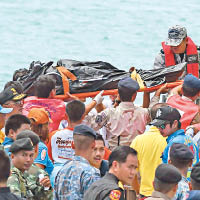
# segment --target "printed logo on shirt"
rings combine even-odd
[[[46,156],[46,150],[44,148],[41,153],[41,160],[44,160]]]
[[[119,200],[121,195],[121,192],[118,190],[112,190],[109,196],[110,199],[113,200]]]

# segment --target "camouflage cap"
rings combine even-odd
[[[183,40],[187,35],[187,31],[185,27],[179,25],[175,25],[175,26],[170,27],[168,31],[168,37],[166,41],[165,42],[166,45],[173,46],[178,46]]]

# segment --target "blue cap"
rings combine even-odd
[[[118,89],[123,90],[127,90],[125,91],[134,93],[140,88],[138,83],[130,77],[128,77],[121,79],[118,83]]]
[[[193,75],[191,74],[187,74],[184,79],[184,81],[183,85],[188,86],[186,87],[198,89],[200,90],[200,79],[199,79]]]
[[[5,114],[12,112],[13,108],[5,108],[0,105],[0,113]]]
[[[76,134],[87,136],[93,137],[96,138],[96,133],[93,129],[86,125],[83,124],[75,126],[73,133]]]

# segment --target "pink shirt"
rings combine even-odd
[[[139,134],[140,134],[144,133],[146,124],[148,124],[150,120],[149,111],[147,108],[138,107],[136,106],[131,102],[123,102],[116,108],[108,108],[103,111],[96,116],[95,124],[93,124],[93,129],[97,130],[103,126],[105,126],[106,127],[107,135],[108,142],[111,149],[117,146],[118,144],[118,136],[120,136],[120,145],[130,145],[130,144],[135,137]]]

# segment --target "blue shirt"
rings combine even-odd
[[[167,140],[166,140],[168,144],[167,145],[163,153],[162,158],[163,163],[168,163],[169,159],[169,155],[170,147],[171,147],[173,143],[181,143],[187,145],[192,151],[194,155],[193,164],[193,166],[197,163],[199,162],[199,150],[197,145],[194,141],[190,136],[186,135],[185,134],[183,129],[181,129],[174,132],[174,133],[169,136],[168,136]]]
[[[4,150],[8,156],[10,154],[9,150],[11,145],[13,144],[14,140],[13,139],[6,136],[3,143],[2,143],[4,147]]]
[[[74,156],[73,160],[69,161],[66,162],[62,168],[58,173],[56,177],[54,188],[54,200],[82,200],[85,192],[93,182],[94,182],[100,178],[100,175],[99,170],[91,166],[88,161],[84,158],[80,156]]]
[[[35,158],[34,163],[37,163],[45,166],[44,170],[50,175],[51,175],[51,171],[52,173],[54,167],[53,164],[48,155],[48,151],[47,147],[44,143],[40,141],[39,143],[38,150],[38,155],[36,159]]]
[[[192,190],[190,191],[189,191],[185,200],[187,199],[188,200],[200,200],[200,190]]]

